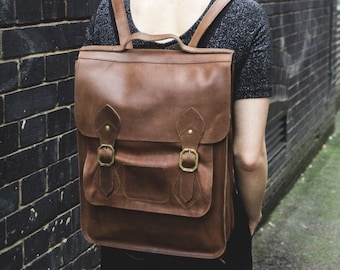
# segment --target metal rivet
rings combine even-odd
[[[193,134],[193,130],[191,129],[189,129],[188,132],[188,134]]]
[[[110,126],[108,125],[106,125],[105,128],[106,131],[109,131],[110,130]]]

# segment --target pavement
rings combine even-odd
[[[336,126],[334,134],[328,140],[309,166],[289,192],[260,227],[253,239],[254,270],[285,270],[289,269],[298,270],[340,270],[340,111],[336,117]]]

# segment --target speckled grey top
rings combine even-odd
[[[198,47],[206,47],[227,48],[235,51],[234,80],[234,99],[267,97],[271,96],[271,91],[270,68],[271,64],[270,57],[271,53],[270,48],[270,30],[267,16],[263,9],[258,3],[253,0],[233,0],[221,13],[205,33],[199,43]],[[90,23],[86,31],[85,45],[115,45],[119,44],[118,34],[116,29],[110,0],[102,0]],[[136,41],[133,47],[149,47],[168,48],[174,45],[173,41],[166,43],[146,43],[142,41]],[[187,32],[180,36],[184,43],[188,44],[203,15],[201,17]],[[133,33],[138,31],[132,20],[130,9],[130,0],[124,0],[126,10],[131,32]],[[216,0],[212,0],[209,6]]]

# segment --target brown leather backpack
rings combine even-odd
[[[233,224],[233,207],[232,203],[233,171],[231,124],[232,90],[232,69],[233,51],[225,49],[197,48],[197,43],[209,25],[230,0],[217,0],[206,13],[189,45],[185,45],[180,39],[172,35],[147,35],[142,33],[130,34],[122,0],[112,0],[121,46],[85,46],[81,48],[76,64],[75,85],[75,118],[78,131],[78,141],[81,211],[81,228],[86,239],[91,243],[123,249],[189,257],[216,258],[224,252]],[[179,46],[179,50],[145,49],[133,49],[130,41],[137,39],[155,41],[166,38],[174,38]]]

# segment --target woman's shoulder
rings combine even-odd
[[[264,17],[266,17],[266,13],[262,5],[256,1],[254,0],[232,0],[231,7],[238,15],[248,16],[250,18],[254,19],[258,18],[261,19]]]
[[[246,35],[245,39],[252,38],[251,35],[256,33],[258,29],[268,29],[269,25],[269,22],[267,14],[264,8],[261,4],[256,1],[252,0],[233,0],[228,8],[227,8],[222,16],[222,25],[228,28],[232,31],[236,31],[238,34],[242,33]]]
[[[101,0],[96,10],[92,15],[92,17],[87,27],[85,34],[85,38],[84,45],[116,45],[118,41],[118,37],[113,27],[113,23],[112,10],[111,5],[109,0]]]
[[[240,7],[242,7],[246,8],[251,11],[259,11],[263,10],[263,8],[261,4],[254,0],[232,0],[232,2],[231,3]]]

